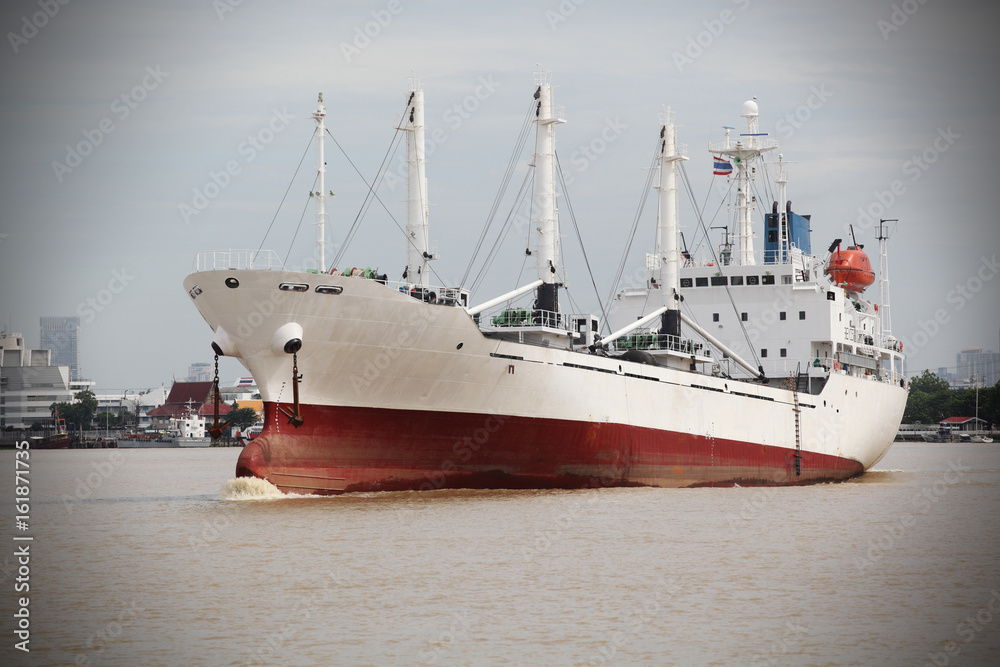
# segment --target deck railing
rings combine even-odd
[[[273,250],[223,250],[197,253],[192,271],[197,272],[219,270],[282,270],[286,268]]]

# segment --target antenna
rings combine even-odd
[[[713,226],[709,229],[720,229],[724,230],[724,245],[731,246],[729,239],[729,233],[728,226]]]
[[[727,266],[731,263],[732,257],[732,245],[729,239],[729,233],[728,226],[714,226],[709,229],[720,229],[724,230],[724,243],[720,249],[719,258],[720,267],[721,265]]]
[[[877,236],[879,243],[879,249],[880,265],[879,269],[880,281],[880,333],[883,341],[883,345],[892,338],[891,329],[888,265],[887,256],[887,243],[889,236],[885,223],[892,222],[898,223],[898,219],[880,219]]]
[[[853,228],[852,223],[849,227],[852,236],[853,246],[860,250],[863,250],[864,246],[857,243],[855,234]]]

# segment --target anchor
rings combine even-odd
[[[288,418],[288,423],[296,428],[300,427],[304,422],[304,418],[300,415],[299,394],[299,382],[301,379],[297,369],[297,351],[293,353],[293,372],[292,376],[293,394],[293,405],[294,413],[290,413],[285,408],[278,407],[279,411]]]
[[[214,358],[215,366],[215,372],[213,385],[214,399],[214,421],[213,426],[208,429],[209,434],[214,441],[220,438],[224,432],[233,422],[227,421],[220,425],[219,420],[220,395],[219,388],[219,384],[218,363],[219,355],[215,354]]]

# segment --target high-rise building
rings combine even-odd
[[[199,362],[189,365],[187,381],[192,382],[211,382],[214,378],[214,368],[211,363]]]
[[[976,386],[993,387],[1000,379],[1000,354],[980,348],[968,348],[958,353],[956,357],[956,371],[953,375],[952,387],[972,387]]]
[[[78,347],[80,318],[76,316],[68,317],[40,317],[40,348],[52,350],[51,362],[54,366],[69,366],[71,380],[80,380],[79,365],[79,351]]]

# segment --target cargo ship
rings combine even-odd
[[[264,429],[238,456],[236,475],[263,478],[285,492],[314,494],[454,488],[505,489],[791,485],[843,480],[859,475],[881,459],[894,439],[907,399],[902,345],[890,334],[887,235],[879,226],[880,292],[877,301],[864,295],[876,278],[862,244],[833,239],[824,254],[811,254],[811,217],[797,214],[787,199],[784,157],[765,163],[778,144],[759,130],[756,100],[741,106],[746,130],[707,146],[734,195],[721,244],[707,243],[702,257],[685,246],[679,219],[679,194],[689,183],[682,163],[687,159],[669,111],[650,127],[657,206],[655,252],[647,254],[644,285],[610,290],[610,316],[565,312],[560,296],[565,287],[560,244],[555,131],[566,120],[554,102],[549,73],[538,72],[525,128],[533,126],[531,247],[524,251],[535,278],[507,293],[474,304],[467,286],[433,285],[431,263],[437,259],[429,233],[424,144],[424,93],[412,84],[396,130],[405,133],[407,149],[406,268],[398,282],[370,270],[330,268],[325,257],[325,108],[321,94],[313,117],[317,147],[316,270],[286,268],[272,251],[218,251],[199,254],[183,287],[212,330],[215,354],[236,357],[254,377],[264,403]],[[755,181],[767,168],[776,171],[777,197],[759,217]],[[754,225],[763,222],[764,253],[754,249]],[[706,222],[700,219],[686,224],[707,239]]]

